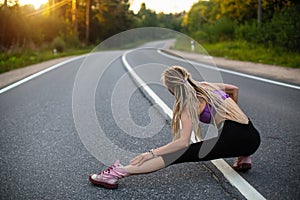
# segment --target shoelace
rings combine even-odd
[[[110,170],[113,170],[115,166],[111,165],[113,166],[111,166],[105,170],[101,172],[98,173],[98,175],[102,174],[102,173],[106,172],[110,173]]]

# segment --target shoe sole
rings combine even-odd
[[[116,189],[118,188],[118,184],[110,184],[105,182],[97,181],[91,178],[91,174],[89,177],[89,181],[93,184],[97,186],[101,186],[107,189]]]

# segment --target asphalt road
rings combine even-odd
[[[119,51],[110,51],[89,56],[88,61],[81,59],[71,62],[8,91],[0,95],[0,110],[1,114],[0,123],[0,199],[180,199],[243,199],[242,195],[234,188],[226,180],[210,162],[189,163],[172,166],[154,173],[130,177],[120,180],[119,190],[108,190],[91,185],[88,181],[88,174],[107,168],[96,155],[107,155],[111,158],[124,158],[115,153],[114,149],[102,148],[103,152],[95,154],[92,147],[86,143],[74,121],[72,100],[76,76],[81,69],[80,66],[88,63],[93,73],[100,69],[101,73],[98,78],[94,95],[95,103],[94,107],[98,122],[108,139],[121,149],[135,153],[142,152],[166,143],[171,140],[170,133],[170,121],[165,119],[162,115],[155,111],[149,116],[148,111],[152,104],[140,90],[136,89],[131,93],[127,108],[134,123],[141,127],[150,125],[152,117],[159,120],[153,123],[162,127],[153,137],[143,138],[131,136],[127,131],[120,128],[111,106],[111,100],[118,82],[126,73],[120,58],[123,52]],[[300,115],[299,106],[300,91],[227,74],[221,74],[224,82],[238,85],[240,89],[239,104],[252,120],[261,133],[262,141],[261,147],[253,157],[254,168],[249,172],[241,175],[263,195],[268,199],[299,199],[299,165],[299,120]],[[135,51],[127,55],[128,62],[137,69],[141,66],[151,63],[158,63],[168,65],[176,64],[191,68],[189,64],[170,59],[158,53],[155,48],[162,47],[163,43],[159,42],[147,45],[154,48]],[[162,86],[158,84],[161,74],[155,69],[138,74],[144,79],[154,83],[149,85],[171,108],[173,99]],[[86,74],[85,78],[88,92],[89,79],[95,74]],[[135,87],[134,83],[127,80],[128,87]],[[91,127],[86,127],[86,131],[93,131]],[[100,137],[95,143],[101,143]],[[85,120],[90,121],[88,114]],[[229,164],[234,160],[228,159]]]

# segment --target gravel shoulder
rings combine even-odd
[[[186,52],[175,50],[164,50],[164,51],[175,56],[199,62],[210,64],[214,63],[215,65],[219,67],[236,71],[244,73],[267,78],[293,84],[300,85],[300,69],[289,68],[285,67],[271,65],[249,62],[230,60],[224,58],[216,57],[203,56],[195,53]],[[47,61],[32,65],[19,69],[14,70],[1,74],[0,75],[0,88],[7,86],[17,81],[40,71],[47,68],[64,61],[74,57],[74,56],[59,58]]]

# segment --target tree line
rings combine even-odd
[[[234,40],[246,40],[253,43],[262,44],[268,47],[277,47],[289,51],[300,52],[300,18],[299,13],[300,10],[299,1],[294,0],[220,0],[200,1],[192,6],[191,11],[174,14],[170,14],[158,13],[146,7],[146,4],[142,4],[137,14],[129,9],[130,5],[128,0],[49,0],[47,4],[43,5],[40,9],[36,10],[31,5],[20,6],[17,0],[5,0],[0,9],[0,51],[4,52],[8,50],[30,48],[30,49],[49,48],[49,46],[55,46],[59,51],[63,51],[66,46],[79,47],[83,45],[93,44],[97,44],[109,37],[126,30],[141,27],[162,27],[185,33],[200,42],[208,42],[212,43],[221,41]]]
[[[275,48],[286,51],[300,52],[300,2],[296,0],[292,1],[293,0],[212,0],[208,1],[200,1],[192,6],[191,10],[189,11],[184,19],[182,28],[192,37],[198,41],[211,43],[232,40],[244,40],[252,43],[261,44],[269,48]]]
[[[109,37],[126,30],[134,28],[152,26],[158,26],[180,31],[183,17],[185,13],[169,14],[157,13],[147,8],[143,2],[137,14],[129,9],[130,5],[128,0],[52,0],[42,6],[39,10],[35,10],[31,5],[20,6],[17,1],[8,1],[0,7],[0,22],[1,26],[0,39],[0,50],[4,51],[13,48],[37,48],[41,45],[46,45],[53,44],[57,47],[59,51],[63,51],[65,45],[77,47],[83,44],[97,44]]]

